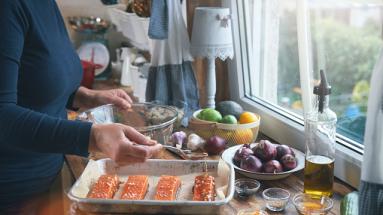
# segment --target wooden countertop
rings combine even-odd
[[[234,198],[220,211],[220,214],[231,215],[237,214],[239,210],[245,209],[260,208],[266,210],[264,201],[262,197],[262,191],[270,187],[280,187],[289,190],[291,195],[290,201],[283,212],[274,212],[266,211],[271,215],[294,215],[298,214],[291,201],[292,197],[297,193],[303,193],[303,173],[302,172],[295,173],[284,179],[271,181],[261,181],[261,188],[254,197],[245,201]],[[354,190],[354,189],[337,179],[335,179],[334,186],[334,194],[333,196],[334,204],[333,208],[329,214],[337,215],[340,214],[340,202],[343,196]],[[88,159],[82,157],[70,155],[66,155],[66,162],[70,172],[74,180],[78,179],[87,165]],[[96,80],[93,87],[95,89],[105,89],[122,88],[135,100],[136,100],[133,96],[133,90],[129,87],[122,87],[118,82],[111,80],[102,81]],[[164,149],[156,158],[161,159],[180,159],[180,158]],[[84,215],[90,215],[77,210],[75,214]],[[211,156],[206,159],[219,159],[219,156]],[[245,177],[239,174],[236,174],[236,178]]]
[[[278,187],[286,189],[290,191],[291,197],[286,209],[282,212],[272,212],[268,211],[269,214],[282,215],[293,215],[298,214],[291,201],[292,197],[297,193],[303,192],[303,177],[302,172],[300,172],[291,175],[284,179],[272,181],[261,181],[261,187],[256,196],[249,199],[245,201],[234,198],[226,206],[221,209],[220,214],[235,215],[242,209],[260,208],[265,209],[265,205],[264,201],[262,197],[262,191],[270,187]],[[334,185],[334,193],[333,198],[334,202],[334,206],[330,213],[334,215],[340,214],[340,202],[343,196],[354,190],[340,181],[341,180],[336,179]],[[66,162],[72,175],[77,180],[87,165],[88,159],[79,156],[67,155],[66,158]],[[156,158],[161,159],[179,159],[178,156],[171,153],[164,149]],[[207,159],[219,159],[219,156],[211,156]],[[239,174],[236,174],[236,178],[245,177]],[[86,214],[78,210],[77,214],[81,215]]]

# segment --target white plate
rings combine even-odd
[[[233,163],[233,158],[235,154],[235,152],[243,145],[236,145],[225,150],[222,155],[222,159],[229,163],[233,165],[235,170],[241,174],[251,178],[262,180],[275,180],[285,178],[289,176],[291,174],[298,171],[302,170],[304,168],[305,158],[305,154],[293,148],[291,149],[294,151],[296,159],[297,159],[297,167],[289,171],[287,171],[279,173],[260,173],[248,171],[240,168]]]

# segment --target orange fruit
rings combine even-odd
[[[257,121],[258,119],[257,115],[253,114],[255,113],[249,112],[243,112],[240,116],[239,123],[242,124],[252,123]]]
[[[235,143],[239,144],[243,144],[250,143],[253,141],[253,137],[254,137],[253,133],[251,129],[240,129],[235,131],[232,138],[234,139]]]
[[[234,133],[234,131],[229,130],[225,130],[221,129],[217,131],[217,136],[218,136],[228,141],[230,141]]]

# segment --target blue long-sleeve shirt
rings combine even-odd
[[[82,69],[80,61],[72,46],[59,10],[54,0],[0,0],[0,205],[8,205],[44,191],[48,189],[52,181],[62,167],[63,159],[63,154],[72,154],[83,155],[87,153],[91,124],[89,123],[70,121],[66,119],[66,105],[70,105],[70,98],[78,89],[82,75]]]

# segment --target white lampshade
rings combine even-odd
[[[192,34],[191,43],[191,52],[193,56],[198,57],[217,58],[218,56],[221,60],[225,60],[227,57],[232,58],[234,54],[233,47],[231,21],[231,17],[229,8],[207,7],[197,7],[195,10],[194,17]]]

